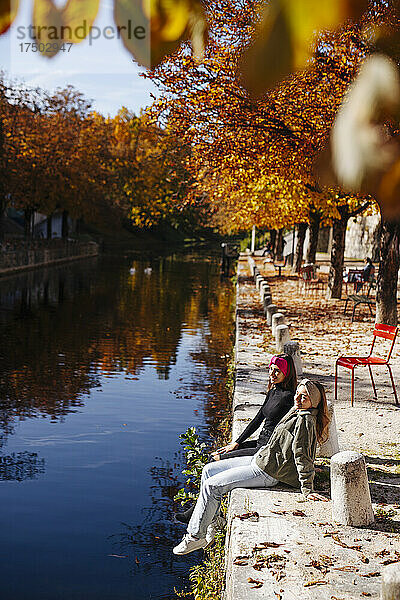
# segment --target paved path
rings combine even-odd
[[[364,598],[378,599],[384,562],[400,559],[400,514],[395,503],[400,504],[400,455],[395,457],[400,436],[400,412],[384,398],[379,402],[369,403],[369,382],[357,381],[358,394],[357,405],[352,409],[348,400],[349,386],[343,377],[341,384],[341,398],[335,405],[341,449],[368,450],[368,461],[374,470],[369,473],[373,482],[371,486],[375,509],[383,518],[370,528],[361,529],[332,525],[330,503],[306,502],[297,491],[280,485],[272,490],[235,490],[231,493],[228,514],[226,599],[233,600],[264,598],[282,600],[305,599],[350,600]],[[233,440],[242,431],[263,402],[267,380],[269,353],[265,351],[267,332],[261,304],[245,260],[241,259],[238,266],[236,353],[236,382],[233,406]],[[305,374],[315,375],[327,385],[328,397],[332,397],[332,367],[328,359],[315,355],[311,362],[306,355]],[[324,472],[319,475],[319,489],[326,492],[329,485],[329,460],[320,462]],[[392,504],[380,507],[375,503],[383,500]],[[253,512],[257,514],[243,519],[238,517]],[[394,374],[400,382],[400,373],[397,367]]]

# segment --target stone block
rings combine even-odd
[[[340,524],[356,527],[368,526],[374,522],[374,516],[372,508],[370,493],[364,456],[354,451],[344,451],[338,453],[331,458],[331,486],[332,508],[332,520]]]
[[[266,315],[267,325],[270,326],[272,325],[272,315],[278,312],[278,308],[277,306],[273,304],[269,304],[266,309]]]
[[[290,341],[290,336],[289,329],[287,325],[278,325],[276,328],[275,336],[276,344],[276,348],[278,353],[282,353],[284,348],[285,344]]]
[[[272,304],[272,298],[271,294],[265,294],[263,300],[265,315],[267,311],[267,307]]]
[[[258,289],[259,291],[261,283],[265,280],[261,274],[257,274],[255,279],[257,291]]]
[[[264,297],[267,294],[271,294],[270,286],[268,284],[265,280],[261,283],[260,288],[260,297],[262,302]]]
[[[395,563],[384,568],[382,575],[382,583],[381,600],[400,600],[400,568],[399,563]]]
[[[297,378],[301,378],[303,374],[303,369],[299,343],[295,341],[290,341],[284,344],[283,352],[291,356],[294,362],[296,370]]]
[[[279,325],[285,324],[285,318],[283,314],[279,312],[278,312],[272,315],[272,334],[275,338],[276,331],[276,327]]]

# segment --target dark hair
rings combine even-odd
[[[331,419],[329,413],[326,396],[325,390],[323,385],[320,382],[314,381],[313,382],[321,393],[321,399],[317,407],[318,411],[316,423],[317,440],[319,444],[324,443],[328,439],[329,435],[329,426]]]
[[[294,362],[291,355],[286,354],[273,355],[283,359],[288,363],[288,370],[286,375],[284,379],[280,385],[281,385],[284,390],[290,391],[294,394],[296,390],[297,384],[297,376],[295,367]],[[271,387],[271,383],[269,381],[268,386],[268,392]]]

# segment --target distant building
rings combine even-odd
[[[348,259],[364,260],[367,256],[371,257],[373,261],[379,261],[379,236],[380,214],[365,216],[358,216],[350,219],[347,226],[345,249],[345,258]],[[330,254],[332,245],[332,241],[333,227],[320,227],[317,252]],[[293,232],[288,232],[285,236],[286,245],[285,243],[284,255],[290,255],[295,247],[297,240],[297,230],[293,245]],[[309,240],[309,231],[307,228],[303,256],[306,256]]]
[[[62,212],[56,212],[52,214],[51,221],[51,234],[52,235],[48,236],[48,224],[49,218],[45,215],[39,212],[35,212],[34,217],[34,222],[33,226],[34,230],[34,237],[46,239],[48,237],[52,239],[58,238],[62,238],[62,223],[63,217]],[[68,223],[68,232],[70,233],[74,231],[76,222],[73,218],[67,217]]]

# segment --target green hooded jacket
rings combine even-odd
[[[313,482],[315,473],[314,464],[317,443],[316,420],[318,409],[312,408],[305,410],[297,410],[294,406],[281,420],[276,427],[267,445],[262,447],[256,454],[254,458],[257,465],[270,476],[285,484],[295,487],[300,487],[302,492],[306,496],[313,492]]]

